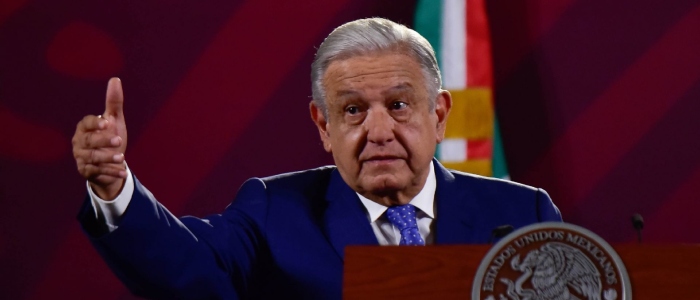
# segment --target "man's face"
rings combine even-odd
[[[372,200],[388,205],[408,203],[422,188],[429,173],[429,167],[436,145],[443,139],[447,113],[451,105],[450,93],[444,92],[439,93],[436,100],[436,107],[432,110],[424,76],[418,63],[412,57],[397,53],[380,53],[371,55],[357,56],[330,63],[323,79],[326,94],[326,103],[328,110],[327,120],[315,105],[311,104],[312,117],[318,126],[325,149],[332,154],[341,176],[355,191]]]

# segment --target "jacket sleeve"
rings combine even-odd
[[[119,279],[136,295],[160,299],[232,299],[243,298],[252,275],[261,257],[265,255],[264,230],[263,226],[267,208],[267,199],[264,183],[257,179],[248,180],[241,188],[232,204],[221,214],[201,219],[193,217],[176,218],[142,185],[134,177],[135,189],[130,204],[119,222],[118,228],[111,233],[107,231],[102,220],[95,219],[88,197],[78,218],[93,245]]]

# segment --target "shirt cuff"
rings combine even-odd
[[[126,170],[127,176],[121,192],[114,200],[103,200],[95,193],[88,182],[86,182],[88,193],[90,197],[92,206],[95,212],[96,219],[97,218],[103,217],[109,232],[112,232],[118,228],[118,222],[120,218],[126,210],[132,198],[134,190],[134,182],[130,170],[127,165]]]

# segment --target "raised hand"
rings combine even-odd
[[[123,111],[123,93],[120,78],[111,78],[108,84],[106,96],[105,110],[103,114],[99,116],[91,115],[85,116],[77,125],[76,131],[72,139],[73,151],[79,173],[90,182],[90,184],[99,197],[106,200],[114,199],[119,193],[125,181],[126,175],[126,168],[124,162],[124,154],[127,144],[127,133]]]

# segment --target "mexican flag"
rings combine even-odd
[[[449,90],[453,98],[453,105],[447,124],[446,137],[437,149],[436,156],[446,167],[480,175],[507,178],[508,174],[493,101],[493,75],[490,37],[485,5],[485,0],[419,0],[416,10],[415,29],[429,41],[435,49],[443,81],[443,88]]]

